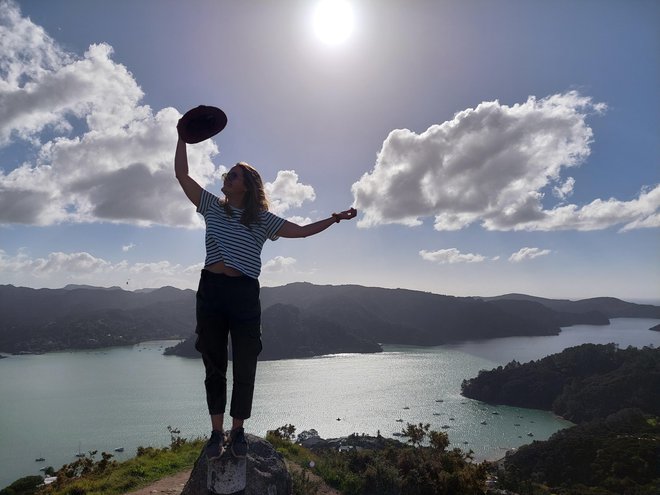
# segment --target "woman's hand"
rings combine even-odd
[[[332,216],[335,220],[337,223],[341,220],[350,220],[356,217],[358,211],[354,208],[350,208],[349,210],[346,210],[339,213],[333,213]]]

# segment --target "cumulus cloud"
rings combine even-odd
[[[287,221],[300,225],[306,225],[313,222],[313,220],[309,217],[295,216],[285,217]]]
[[[533,259],[541,256],[545,256],[551,253],[551,251],[547,249],[542,249],[534,247],[522,247],[518,252],[514,253],[509,257],[509,261],[515,263]]]
[[[263,265],[262,270],[265,272],[273,273],[276,272],[281,272],[292,266],[296,263],[296,259],[291,257],[277,256],[269,260]]]
[[[17,280],[30,280],[35,283],[58,287],[71,283],[91,283],[97,285],[101,279],[105,286],[115,285],[126,286],[130,289],[150,287],[158,287],[164,285],[188,286],[193,287],[202,267],[202,263],[191,266],[185,266],[165,261],[130,263],[124,260],[114,263],[95,256],[87,252],[75,252],[71,253],[53,252],[44,257],[32,257],[21,250],[14,256],[0,249],[0,271],[7,283]]]
[[[424,217],[434,217],[436,230],[458,230],[477,222],[489,230],[553,230],[570,229],[585,230],[602,229],[625,222],[629,228],[652,224],[651,218],[660,208],[660,186],[642,191],[636,200],[627,201],[598,199],[587,205],[562,204],[572,193],[576,180],[564,176],[568,169],[581,165],[589,155],[594,133],[586,121],[588,116],[605,112],[606,106],[576,92],[572,91],[539,99],[530,96],[524,103],[508,106],[495,101],[482,103],[475,108],[458,112],[452,120],[430,127],[420,135],[404,128],[392,131],[383,143],[374,167],[352,186],[355,207],[363,212],[357,225],[364,227],[395,223],[411,226],[420,225]],[[550,191],[562,202],[547,209],[542,202]]]
[[[424,260],[443,264],[468,263],[475,263],[482,262],[486,259],[483,255],[468,253],[461,253],[457,248],[452,248],[448,249],[433,251],[422,250],[418,252]]]
[[[143,92],[126,67],[112,60],[113,48],[105,43],[91,45],[82,57],[66,52],[41,28],[22,16],[16,2],[0,0],[0,37],[3,49],[0,53],[0,147],[21,141],[33,147],[32,159],[10,170],[6,166],[0,169],[0,224],[14,223],[48,225],[63,222],[83,222],[106,221],[144,225],[201,226],[201,222],[174,178],[173,156],[176,139],[176,123],[181,114],[173,107],[154,112],[149,106],[141,104]],[[203,186],[215,180],[220,173],[210,159],[219,152],[213,141],[209,140],[189,148],[190,171]]]
[[[568,177],[564,182],[564,183],[554,187],[553,190],[553,194],[558,198],[564,200],[572,194],[575,183],[575,179],[572,177]]]
[[[293,207],[300,207],[306,201],[314,201],[316,196],[314,189],[311,185],[303,184],[299,182],[299,178],[296,172],[292,170],[279,171],[274,182],[270,183],[265,183],[264,187],[268,197],[271,211],[276,214],[281,215]]]
[[[134,243],[130,243],[126,245],[124,245],[122,246],[122,250],[123,252],[127,252],[135,247],[135,245]]]

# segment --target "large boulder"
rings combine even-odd
[[[235,494],[237,495],[292,495],[292,481],[283,459],[270,443],[259,437],[250,434],[246,434],[249,444],[246,466],[246,489]],[[196,461],[189,479],[184,487],[181,495],[206,495],[210,493],[207,488],[208,463],[203,450]]]

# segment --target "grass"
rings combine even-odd
[[[178,436],[178,430],[169,429],[173,439],[169,448],[139,447],[135,458],[119,463],[107,458],[107,454],[101,461],[94,460],[93,456],[78,460],[71,464],[63,466],[56,474],[58,481],[43,488],[40,493],[51,495],[120,495],[146,486],[164,477],[172,475],[192,467],[200,452],[204,443],[203,438],[189,441]]]

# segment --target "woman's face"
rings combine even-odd
[[[243,169],[239,166],[235,166],[228,172],[223,175],[223,184],[222,191],[225,195],[234,194],[238,194],[245,193],[247,189],[244,182],[244,173]]]

